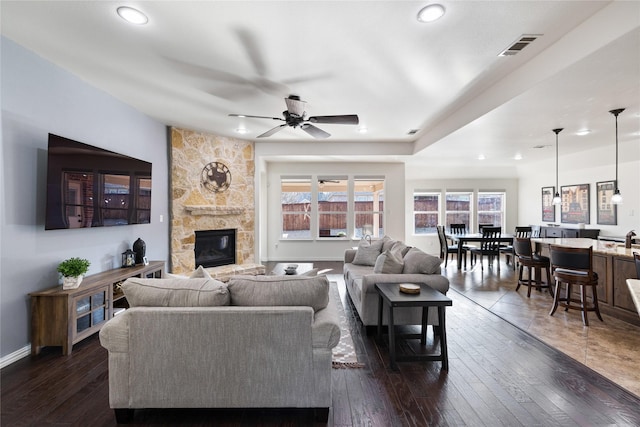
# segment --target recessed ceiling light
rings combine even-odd
[[[361,133],[366,133],[368,132],[368,128],[366,126],[362,126],[358,128],[358,132]]]
[[[484,154],[480,154],[479,156],[478,154],[478,160],[485,160],[486,158]]]
[[[579,131],[578,132],[577,130],[576,135],[580,136],[584,136],[590,134],[591,132],[591,130],[589,129],[584,129]]]
[[[430,4],[421,9],[418,13],[417,18],[419,22],[427,23],[435,21],[442,17],[445,13],[445,9],[442,5],[438,4]]]
[[[523,158],[521,154],[516,154],[514,157],[515,160],[522,160],[522,158]]]
[[[235,129],[235,132],[241,134],[245,134],[249,133],[249,130],[245,128],[239,128]]]
[[[143,25],[147,23],[148,19],[146,15],[140,11],[136,9],[127,6],[123,6],[116,9],[119,16],[128,22],[134,24],[139,25]]]

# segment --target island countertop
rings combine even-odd
[[[627,279],[627,284],[633,300],[635,304],[637,310],[640,316],[640,280],[636,279]]]
[[[531,241],[542,245],[557,245],[578,248],[584,248],[593,247],[594,252],[633,259],[633,252],[640,252],[640,245],[634,243],[631,248],[625,248],[624,244],[608,241],[603,241],[585,238],[532,238]]]

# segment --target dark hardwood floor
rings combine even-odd
[[[581,364],[536,339],[454,291],[448,292],[454,303],[447,311],[447,332],[449,344],[449,372],[441,371],[439,362],[401,362],[399,372],[388,369],[388,348],[365,334],[344,291],[339,263],[315,263],[322,268],[333,268],[330,278],[338,281],[359,359],[366,367],[362,369],[333,369],[333,403],[327,424],[331,426],[435,426],[440,425],[463,426],[533,425],[546,426],[640,425],[640,399]],[[1,370],[1,426],[112,426],[117,423],[108,403],[108,374],[107,353],[100,345],[97,335],[74,346],[71,356],[62,356],[60,348],[45,348],[39,356],[23,359]],[[167,410],[149,409],[136,411],[132,425],[209,426],[296,426],[315,425],[312,414],[306,411],[278,410]],[[427,347],[433,346],[433,333],[429,330]],[[411,345],[406,350],[422,351],[419,347]]]

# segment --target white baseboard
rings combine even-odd
[[[30,355],[31,351],[31,347],[32,346],[28,345],[4,357],[0,358],[0,369],[1,369],[21,359]]]

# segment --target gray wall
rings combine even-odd
[[[2,201],[0,208],[0,356],[5,361],[21,353],[30,342],[30,316],[29,293],[58,284],[57,264],[65,258],[79,256],[91,260],[90,274],[120,266],[120,255],[139,237],[146,241],[148,259],[167,260],[169,255],[168,174],[168,140],[166,127],[9,40],[1,38],[1,121],[2,125],[0,191]],[[151,224],[67,230],[44,230],[46,159],[48,133],[53,133],[82,142],[152,162],[152,197]]]

